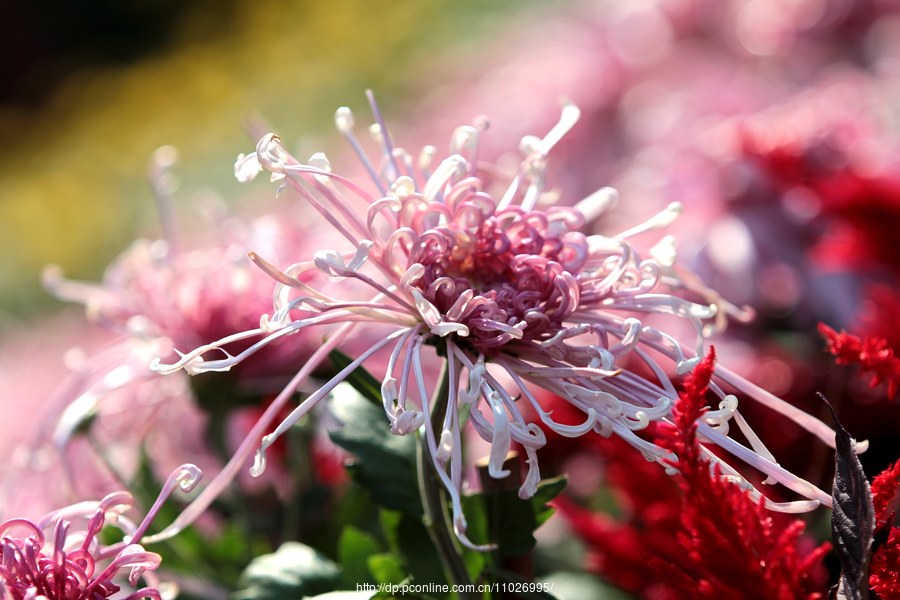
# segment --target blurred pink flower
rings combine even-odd
[[[20,477],[30,470],[43,477],[63,466],[73,485],[70,495],[95,494],[112,480],[124,486],[137,468],[142,447],[148,452],[158,474],[167,473],[188,456],[208,470],[218,465],[204,431],[206,417],[200,409],[225,411],[231,407],[197,406],[201,402],[236,402],[218,394],[196,395],[187,377],[163,378],[149,368],[152,359],[178,345],[196,345],[214,340],[233,330],[253,326],[272,301],[271,290],[266,288],[267,277],[252,265],[245,254],[252,247],[283,257],[296,254],[316,237],[304,225],[301,215],[288,211],[245,222],[208,211],[205,227],[178,231],[174,225],[173,206],[168,185],[174,150],[165,147],[155,154],[151,174],[163,222],[164,240],[136,240],[107,270],[99,284],[65,280],[57,267],[46,268],[45,285],[60,298],[83,304],[90,320],[101,327],[85,330],[81,339],[68,339],[67,344],[88,345],[85,349],[68,351],[66,363],[72,371],[56,380],[37,430],[15,451],[18,457],[7,477]],[[233,393],[261,403],[266,396],[283,386],[295,361],[302,361],[313,344],[299,335],[276,346],[238,369],[232,383]],[[89,440],[76,435],[89,426]],[[7,486],[10,495],[20,494],[16,486]],[[83,476],[92,467],[97,477]],[[90,343],[90,338],[104,339],[102,344]]]

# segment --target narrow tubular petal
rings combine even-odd
[[[384,339],[377,342],[361,354],[325,384],[304,400],[279,424],[273,432],[263,438],[262,450],[271,445],[275,440],[286,432],[316,404],[328,394],[351,373],[375,353],[407,332],[407,330],[399,330],[390,334]]]
[[[347,322],[337,330],[313,355],[272,402],[245,438],[233,456],[209,484],[170,525],[157,534],[145,537],[141,542],[148,544],[171,538],[196,520],[230,483],[249,458],[254,453],[261,435],[270,424],[280,413],[299,387],[306,381],[309,376],[349,334],[356,324]]]
[[[510,475],[510,471],[502,468],[510,449],[511,438],[510,433],[509,419],[496,391],[491,391],[486,396],[493,413],[493,433],[488,466],[490,476],[497,479],[506,477]]]
[[[763,405],[785,416],[833,448],[835,443],[834,438],[835,434],[833,429],[820,420],[768,392],[736,374],[725,367],[717,364],[715,369],[716,375],[729,385]],[[856,453],[863,453],[868,447],[868,441],[856,442]]]

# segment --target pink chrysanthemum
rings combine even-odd
[[[154,466],[165,472],[182,461],[185,449],[206,467],[214,461],[199,435],[191,435],[187,427],[172,431],[175,422],[199,428],[203,420],[186,377],[164,379],[148,367],[152,359],[177,347],[193,346],[214,341],[231,332],[253,326],[272,303],[266,275],[254,267],[245,254],[251,247],[281,257],[294,255],[314,238],[297,214],[266,215],[246,223],[219,210],[209,210],[204,228],[176,228],[170,174],[175,158],[175,150],[166,146],[155,152],[151,166],[151,180],[162,222],[162,239],[138,239],[111,264],[100,283],[68,280],[57,267],[48,267],[44,274],[45,286],[60,299],[84,304],[89,319],[117,335],[110,342],[72,365],[72,373],[62,381],[48,401],[47,417],[30,448],[29,465],[40,470],[48,468],[40,458],[49,439],[60,454],[66,467],[83,462],[71,437],[90,419],[97,448],[133,448],[135,452],[117,452],[114,470],[126,472],[136,462],[136,438],[155,448]],[[237,391],[257,398],[276,393],[291,377],[290,365],[308,355],[310,344],[295,336],[242,365],[234,380]],[[120,444],[124,432],[128,432],[128,444]],[[81,475],[78,480],[83,483],[89,479]]]
[[[652,421],[669,420],[678,394],[666,371],[669,363],[679,375],[691,370],[701,355],[705,336],[723,325],[727,315],[744,315],[676,266],[674,240],[666,236],[644,257],[628,242],[633,236],[666,227],[682,210],[676,202],[646,222],[613,237],[585,234],[581,230],[615,200],[616,192],[606,187],[571,208],[546,205],[554,198],[544,189],[547,154],[580,117],[575,105],[565,104],[560,121],[544,138],[524,137],[520,149],[524,157],[516,174],[504,184],[498,168],[478,161],[479,138],[487,127],[483,118],[454,132],[448,159],[436,163],[434,147],[425,147],[417,158],[394,144],[370,94],[376,124],[371,131],[382,153],[377,163],[370,160],[355,135],[353,113],[346,107],[336,111],[336,125],[360,158],[375,187],[374,193],[333,172],[325,156],[317,153],[305,164],[289,154],[275,134],[263,136],[254,154],[239,157],[235,167],[237,178],[248,181],[262,170],[270,171],[273,180],[296,190],[350,243],[350,251],[320,250],[311,261],[279,269],[255,254],[251,258],[276,281],[273,314],[262,316],[260,326],[196,348],[171,365],[157,361],[153,368],[162,373],[227,370],[276,340],[314,326],[337,326],[272,406],[283,405],[320,362],[360,327],[383,326],[387,331],[347,367],[302,402],[286,420],[262,440],[252,472],[260,473],[265,465],[265,449],[336,387],[349,373],[382,349],[389,353],[382,386],[384,408],[392,432],[399,435],[422,431],[436,470],[450,496],[457,536],[469,545],[461,501],[462,471],[461,429],[466,420],[490,446],[489,471],[497,479],[510,474],[502,466],[513,441],[523,446],[529,468],[519,495],[530,498],[540,479],[537,452],[547,441],[540,425],[525,420],[518,402],[529,404],[545,427],[570,438],[592,432],[621,437],[649,459],[672,469],[674,454],[636,434]],[[785,511],[807,510],[830,501],[830,495],[781,468],[737,410],[737,399],[713,383],[709,387],[722,399],[718,410],[706,412],[698,426],[699,436],[808,499],[767,505]],[[717,378],[788,416],[831,444],[834,434],[827,426],[718,366]],[[436,415],[428,404],[432,387],[422,368],[423,351],[430,346],[446,360],[449,392]],[[541,387],[567,400],[585,415],[579,425],[560,424],[539,404],[531,386]],[[696,336],[690,349],[650,318],[662,314],[688,324]],[[330,297],[311,285],[311,273],[323,274],[347,287],[349,298]],[[195,517],[222,488],[218,480],[183,515],[172,531]],[[727,476],[739,480],[761,497],[736,471],[705,448],[703,454]],[[747,447],[726,435],[730,423],[735,422],[753,447]],[[257,440],[249,438],[229,467],[244,463]],[[258,337],[262,339],[240,353],[229,354],[229,345]],[[260,434],[275,413],[268,414],[256,427]]]
[[[163,502],[177,487],[186,492],[192,490],[202,474],[195,466],[186,463],[171,474],[156,502],[139,526],[135,526],[124,514],[133,505],[133,498],[126,492],[111,493],[98,502],[82,502],[47,514],[36,523],[24,518],[14,518],[0,524],[0,596],[5,600],[99,600],[112,597],[122,589],[114,580],[122,569],[129,568],[128,582],[134,588],[142,577],[150,582],[155,580],[147,571],[156,569],[162,560],[159,555],[145,550],[139,543]],[[152,587],[143,587],[121,598],[125,600],[172,597],[154,583]],[[105,526],[112,526],[121,530],[124,536],[121,542],[106,546],[97,537]],[[86,522],[83,529],[73,528],[80,521]]]
[[[315,236],[301,224],[302,215],[267,215],[247,222],[229,216],[209,215],[203,228],[179,231],[174,222],[174,200],[171,196],[170,171],[175,159],[173,148],[163,147],[155,153],[151,170],[151,180],[161,218],[162,238],[153,240],[139,239],[121,254],[105,272],[102,283],[92,283],[69,280],[53,265],[44,270],[44,280],[47,288],[60,299],[83,304],[91,320],[123,336],[120,344],[90,362],[96,367],[94,377],[105,375],[106,354],[118,372],[129,366],[130,380],[156,376],[146,368],[149,358],[177,346],[193,346],[207,343],[257,322],[259,313],[270,304],[270,295],[264,284],[265,277],[247,260],[246,253],[251,248],[281,257],[291,256],[305,247]],[[265,356],[265,366],[249,365],[254,377],[274,376],[287,361],[298,359],[297,343],[271,348]]]

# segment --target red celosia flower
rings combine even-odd
[[[612,440],[603,440],[587,449],[610,459],[605,482],[622,496],[623,517],[594,513],[564,498],[554,504],[588,546],[588,567],[618,586],[645,599],[662,600],[685,598],[768,598],[789,600],[818,598],[824,583],[819,564],[829,545],[816,547],[802,537],[804,523],[768,511],[762,502],[720,470],[718,459],[698,442],[698,423],[709,422],[716,413],[707,410],[706,396],[715,361],[712,351],[685,381],[681,395],[673,410],[671,424],[658,424],[659,442],[680,457],[669,466],[679,471],[680,477],[668,479],[659,471],[641,470],[641,465],[627,461],[627,455],[618,452]],[[616,475],[615,467],[634,468],[631,477]],[[648,564],[653,576],[647,577]]]
[[[715,354],[712,350],[686,380],[679,401],[673,409],[673,426],[668,433],[670,447],[680,459],[671,465],[680,472],[680,485],[682,490],[681,527],[677,537],[684,552],[679,562],[657,560],[659,575],[670,578],[674,588],[692,592],[692,598],[765,598],[791,600],[821,597],[815,590],[814,570],[829,546],[825,544],[804,555],[798,544],[805,525],[800,521],[776,521],[761,501],[752,498],[748,491],[721,474],[718,459],[698,443],[697,422],[707,410],[705,397],[714,366]]]
[[[878,595],[881,600],[900,600],[900,528],[893,525],[892,518],[897,509],[897,496],[900,483],[900,461],[897,461],[893,466],[885,470],[873,480],[871,488],[876,517],[876,524],[878,528],[890,525],[888,536],[884,543],[874,551],[870,564],[870,586]]]
[[[895,355],[894,351],[883,338],[872,336],[861,337],[850,334],[845,331],[838,332],[824,324],[819,323],[819,330],[827,342],[827,349],[835,358],[836,363],[845,365],[858,364],[863,372],[869,372],[873,375],[870,384],[873,388],[883,382],[887,383],[887,395],[893,398],[900,384],[900,360]]]
[[[894,284],[886,283],[873,283],[866,286],[863,291],[866,301],[862,306],[858,318],[858,324],[854,328],[861,333],[875,335],[885,339],[891,348],[900,348],[900,293]]]
[[[614,494],[623,515],[617,516],[584,508],[565,496],[555,499],[554,505],[580,539],[587,545],[586,568],[600,575],[614,585],[638,597],[656,600],[676,600],[679,596],[663,577],[647,577],[648,556],[664,561],[677,562],[683,554],[675,533],[680,527],[680,495],[674,479],[656,466],[630,450],[627,445],[615,439],[602,439],[593,447],[604,459],[604,481]]]

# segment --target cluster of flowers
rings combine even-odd
[[[504,463],[513,443],[525,450],[527,471],[518,495],[531,498],[540,480],[537,451],[547,444],[547,432],[572,439],[590,433],[621,439],[670,474],[697,471],[700,457],[716,466],[712,481],[724,477],[730,494],[784,512],[806,511],[831,501],[831,495],[782,468],[738,410],[738,399],[709,380],[712,376],[792,420],[832,445],[833,433],[826,425],[721,367],[702,362],[708,372],[703,383],[720,399],[717,411],[682,408],[671,374],[686,374],[697,366],[706,336],[721,328],[727,316],[746,317],[677,264],[673,237],[661,238],[645,259],[629,239],[670,225],[682,208],[674,203],[651,219],[615,236],[583,234],[585,224],[599,217],[615,199],[615,192],[606,187],[570,208],[544,207],[547,155],[579,118],[579,109],[567,103],[557,124],[544,138],[525,138],[519,170],[505,182],[500,172],[478,161],[479,139],[487,125],[482,119],[453,133],[450,157],[434,164],[435,149],[426,146],[416,162],[408,151],[395,146],[370,94],[381,158],[374,165],[355,136],[353,114],[345,107],[336,112],[337,127],[356,150],[378,193],[373,194],[332,170],[323,154],[314,155],[307,164],[292,157],[274,134],[263,137],[254,154],[240,157],[234,170],[243,181],[266,169],[282,187],[291,187],[345,237],[349,250],[317,250],[311,259],[280,270],[253,251],[249,258],[274,281],[274,307],[255,326],[181,352],[173,364],[156,359],[151,367],[158,373],[225,371],[312,326],[328,327],[328,340],[300,362],[303,366],[272,402],[225,467],[169,527],[149,539],[156,542],[175,535],[197,519],[223,491],[255,449],[254,476],[266,467],[266,449],[359,367],[383,349],[388,355],[381,386],[386,426],[397,436],[423,432],[427,453],[450,498],[456,536],[476,551],[491,547],[469,542],[462,500],[463,469],[462,424],[470,420],[476,434],[490,444],[488,471],[496,479],[511,475]],[[142,246],[111,271],[104,288],[90,288],[51,276],[52,287],[69,298],[83,299],[95,316],[124,325],[130,335],[203,337],[222,320],[193,319],[193,302],[175,303],[145,293],[160,275],[175,281],[210,263],[183,252],[153,269],[127,269],[135,257],[146,256]],[[258,437],[334,349],[339,348],[356,327],[373,343],[353,353],[352,361],[308,396],[257,447]],[[782,503],[765,497],[740,472],[706,446],[715,446],[804,497]],[[537,388],[561,398],[582,414],[579,424],[557,422],[535,393]],[[204,293],[206,276],[179,290],[213,312],[231,307],[230,295]],[[696,342],[688,348],[648,318],[656,315],[688,323]],[[659,443],[639,434],[654,423],[680,426],[684,439],[678,444]],[[443,386],[422,366],[424,348],[432,347],[447,365]],[[327,275],[343,295],[314,287],[316,276]],[[727,434],[733,422],[750,443],[749,448]],[[446,393],[430,405],[431,387]],[[525,398],[527,410],[520,409],[515,397]]]
[[[510,142],[482,117],[454,130],[446,159],[428,144],[417,152],[398,146],[370,93],[374,155],[360,137],[350,108],[337,109],[335,127],[348,142],[368,183],[334,171],[323,153],[300,161],[271,133],[234,164],[237,179],[248,182],[264,171],[295,206],[245,225],[229,217],[218,224],[226,240],[185,243],[167,223],[165,241],[135,243],[110,269],[100,286],[70,281],[51,268],[45,279],[57,296],[85,304],[90,316],[119,336],[78,368],[60,390],[48,437],[70,464],[83,428],[102,432],[87,449],[107,462],[103,447],[121,449],[134,432],[182,431],[188,420],[180,408],[164,428],[160,422],[177,396],[200,421],[217,422],[221,387],[230,388],[236,406],[251,406],[252,425],[230,424],[243,441],[226,446],[223,466],[200,436],[185,434],[162,453],[175,461],[186,452],[203,456],[216,475],[167,528],[152,536],[120,517],[124,495],[54,513],[37,524],[18,519],[5,523],[0,590],[12,597],[86,598],[118,591],[111,578],[122,566],[137,565],[131,583],[160,561],[135,543],[167,540],[198,520],[245,469],[255,476],[280,470],[285,457],[274,445],[308,414],[319,413],[334,389],[364,367],[378,374],[384,418],[370,426],[417,438],[449,501],[455,536],[476,552],[494,548],[470,539],[465,503],[466,440],[487,446],[487,472],[494,480],[513,476],[507,455],[518,448],[525,456],[518,497],[531,499],[547,471],[592,472],[556,505],[589,548],[587,567],[630,592],[650,598],[817,598],[826,589],[825,546],[814,542],[792,515],[833,504],[829,478],[810,468],[809,439],[818,438],[816,456],[835,446],[835,431],[814,417],[813,388],[827,389],[825,353],[808,349],[818,330],[839,364],[857,364],[893,397],[900,379],[900,330],[891,314],[900,262],[893,242],[900,192],[889,148],[862,103],[847,111],[848,81],[879,99],[893,92],[864,69],[770,90],[753,89],[765,60],[815,68],[836,35],[865,30],[867,44],[887,43],[884,32],[895,26],[876,4],[817,13],[802,1],[783,13],[764,0],[709,11],[704,1],[640,3],[602,15],[612,24],[631,24],[627,41],[610,29],[592,37],[568,23],[572,40],[602,40],[567,57],[576,65],[606,64],[603,90],[576,88],[588,125],[602,128],[602,143],[575,128],[583,112],[569,101],[544,136],[522,138],[513,169],[506,169],[489,138]],[[880,598],[900,598],[900,533],[893,527],[899,462],[873,481],[876,526],[883,533],[872,557],[869,584]],[[585,144],[626,148],[630,160],[606,169],[630,200],[621,212],[637,225],[619,227],[611,210],[619,194],[608,186],[588,194],[598,171],[579,162]],[[896,448],[878,443],[897,433],[895,422],[860,417],[847,416],[851,430],[873,440],[879,469],[896,458]],[[714,109],[692,118],[684,94],[654,95],[684,65],[695,74],[683,88],[695,99],[709,92]],[[587,509],[597,480],[620,497],[618,515]],[[706,341],[735,322],[736,334],[720,338],[720,354],[741,359],[733,370],[717,362]],[[125,524],[126,542],[104,548],[95,540],[104,523]],[[838,400],[887,411],[879,388]],[[642,200],[664,196],[679,198],[650,217],[635,218]],[[172,160],[158,153],[156,194],[168,216],[164,175]],[[317,436],[307,450],[332,470],[334,457]],[[87,530],[72,543],[68,522],[74,515],[88,519]],[[122,428],[123,405],[147,409],[134,423]],[[534,49],[508,64],[514,72],[529,72]],[[184,469],[169,485],[194,486],[196,472]],[[329,224],[332,235],[312,233],[311,212]],[[329,370],[329,359],[340,349],[349,363]],[[690,235],[705,219],[713,223],[709,236]],[[760,307],[758,318],[724,298]],[[107,464],[106,478],[124,479],[118,465]],[[128,597],[161,597],[158,591],[142,588]],[[26,539],[5,536],[15,525],[29,532]],[[208,393],[211,371],[226,382]],[[46,549],[43,531],[50,526],[54,541]],[[549,182],[562,180],[565,201]],[[96,577],[94,562],[112,559]],[[711,32],[736,32],[734,40]],[[726,71],[733,88],[720,84]]]

